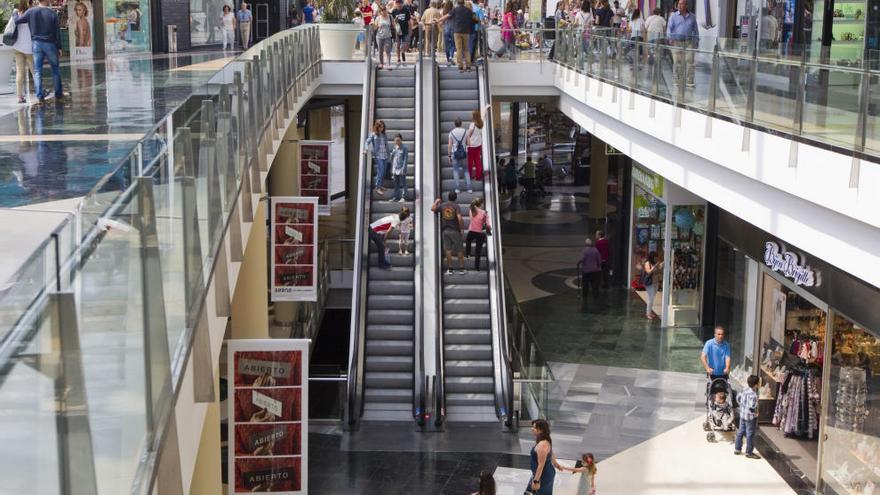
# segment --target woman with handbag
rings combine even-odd
[[[27,23],[16,25],[15,21],[30,8],[30,2],[27,0],[21,0],[18,5],[13,11],[12,17],[4,32],[4,44],[10,45],[9,41],[12,41],[12,45],[16,67],[16,95],[18,98],[18,103],[26,103],[25,90],[27,83],[27,73],[30,72],[32,82],[33,80],[33,70],[34,64],[32,42],[29,27]]]
[[[657,293],[658,287],[657,281],[655,275],[659,275],[659,273],[662,269],[662,263],[658,263],[657,258],[657,254],[654,250],[648,253],[647,258],[643,264],[642,283],[645,287],[647,295],[646,308],[646,318],[650,320],[658,318],[658,316],[653,310],[653,303]]]
[[[532,422],[532,432],[535,436],[536,443],[530,451],[531,467],[532,476],[526,491],[535,495],[552,495],[556,469],[563,470],[563,466],[559,464],[552,449],[549,423],[543,419],[537,419]]]

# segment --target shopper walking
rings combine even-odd
[[[654,251],[650,251],[642,266],[642,285],[644,285],[647,296],[646,307],[646,317],[652,320],[659,317],[653,310],[653,303],[656,296],[658,285],[658,276],[663,266],[657,262],[657,253]]]
[[[439,198],[435,200],[431,208],[432,212],[439,214],[441,223],[441,234],[447,269],[445,273],[449,275],[453,274],[452,263],[452,256],[455,252],[458,257],[460,274],[465,274],[464,255],[462,235],[463,227],[463,221],[459,205],[456,202],[458,198],[456,192],[449,192],[447,196],[447,201],[444,202]]]
[[[410,213],[409,209],[404,207],[398,214],[387,215],[370,224],[368,232],[370,240],[376,247],[378,267],[382,269],[390,269],[391,265],[388,255],[388,251],[385,246],[385,242],[393,229],[399,229],[399,225],[409,217]]]
[[[456,6],[446,15],[441,19],[445,21],[451,21],[451,26],[455,47],[456,62],[460,72],[471,71],[471,61],[468,43],[476,21],[476,18],[472,10],[465,6],[465,0],[456,0]]]
[[[27,75],[30,72],[32,82],[34,79],[33,45],[28,24],[15,25],[15,21],[19,18],[30,8],[30,2],[27,0],[21,0],[14,11],[13,9],[12,18],[9,22],[13,24],[16,34],[16,38],[14,44],[12,45],[16,68],[16,95],[18,99],[18,103],[26,103]]]
[[[725,331],[723,327],[717,326],[714,330],[714,337],[706,341],[700,356],[701,362],[706,372],[712,379],[719,378],[727,378],[729,372],[731,360],[731,355],[730,344],[725,339]]]
[[[437,48],[439,35],[441,31],[441,26],[439,19],[443,16],[439,7],[440,3],[434,0],[421,16],[420,21],[425,42],[426,53],[429,57]]]
[[[601,270],[602,288],[608,288],[611,268],[610,261],[610,243],[606,237],[604,232],[600,230],[596,232],[596,241],[595,246],[601,256]]]
[[[511,157],[508,162],[504,167],[504,187],[505,191],[512,195],[515,193],[518,182],[518,171],[515,157]]]
[[[466,257],[470,257],[472,243],[476,242],[476,249],[474,253],[475,259],[475,270],[479,272],[483,246],[487,239],[487,235],[491,234],[491,226],[489,222],[488,217],[483,207],[483,199],[477,198],[470,204],[470,221],[466,238],[465,253]]]
[[[556,469],[564,469],[558,462],[552,448],[549,423],[543,419],[532,420],[532,432],[535,437],[535,445],[530,449],[531,477],[525,492],[530,492],[535,495],[552,495]]]
[[[39,5],[29,9],[15,20],[16,26],[28,25],[32,42],[32,48],[34,63],[33,75],[34,79],[35,91],[40,103],[44,102],[46,94],[43,89],[41,73],[44,61],[48,62],[51,68],[54,85],[55,99],[59,100],[63,98],[63,93],[59,59],[62,53],[61,36],[58,15],[49,6],[49,0],[40,0]]]
[[[455,183],[455,192],[460,194],[460,175],[463,170],[465,178],[467,189],[470,194],[472,192],[471,179],[466,163],[468,157],[465,144],[466,132],[462,126],[462,122],[460,118],[456,118],[454,122],[454,128],[448,133],[448,157],[453,167],[453,176]]]
[[[373,131],[366,141],[364,153],[367,153],[367,146],[371,150],[372,156],[376,169],[376,173],[374,181],[374,188],[380,196],[385,195],[384,181],[391,150],[387,137],[385,123],[381,120],[376,120],[373,127]],[[386,14],[386,18],[390,18]]]
[[[594,455],[591,453],[585,453],[581,455],[581,463],[580,467],[566,468],[562,468],[576,474],[581,474],[578,483],[577,495],[594,495],[596,492],[596,486],[595,479],[597,470]]]
[[[501,20],[501,36],[505,46],[505,50],[508,54],[510,60],[516,60],[516,46],[515,42],[517,33],[517,26],[515,10],[515,5],[512,1],[508,1],[505,7],[504,13]]]
[[[240,5],[240,9],[235,16],[238,23],[238,27],[241,43],[243,50],[247,50],[250,45],[251,26],[252,20],[252,14],[248,7],[247,3],[242,2]]]
[[[406,60],[406,53],[409,47],[411,32],[411,25],[414,9],[411,4],[404,4],[402,0],[396,0],[395,6],[391,12],[391,15],[395,22],[395,26],[397,55],[397,63],[399,67]],[[406,1],[411,2],[411,0]]]
[[[236,19],[232,11],[231,7],[227,5],[223,5],[222,10],[223,13],[220,20],[222,39],[222,50],[226,51],[228,43],[229,49],[234,49]]]
[[[407,171],[408,149],[406,145],[402,143],[402,134],[396,134],[394,141],[394,145],[391,153],[392,173],[392,177],[394,185],[394,194],[391,202],[398,202],[402,203],[406,201],[407,187]]]
[[[447,66],[454,66],[454,62],[453,58],[455,53],[455,47],[452,22],[447,18],[453,9],[453,5],[451,0],[447,0],[443,3],[442,12],[442,16],[439,20],[443,34],[442,39],[443,48],[446,58]]]
[[[587,238],[585,242],[585,248],[583,249],[581,257],[578,263],[578,267],[582,276],[581,289],[582,287],[582,300],[585,302],[589,294],[589,288],[591,287],[594,293],[598,293],[600,284],[601,270],[601,255],[597,248],[594,247],[592,239]]]
[[[473,180],[479,181],[483,181],[482,146],[482,132],[484,124],[482,115],[480,111],[476,109],[472,111],[472,122],[469,126],[466,134],[467,150],[467,165],[468,171]]]
[[[746,444],[745,457],[753,459],[759,459],[760,457],[754,453],[754,435],[756,430],[758,415],[758,401],[757,390],[759,382],[759,378],[755,375],[750,375],[747,379],[747,383],[748,387],[741,392],[737,397],[737,401],[739,408],[740,421],[735,436],[735,448],[734,455],[742,455],[742,442],[744,435],[746,439]]]
[[[673,50],[674,78],[679,85],[684,78],[686,86],[691,87],[695,86],[694,77],[694,45],[699,39],[699,34],[696,16],[688,11],[687,0],[679,0],[678,9],[669,19],[667,30],[667,38],[671,40],[675,48]]]
[[[642,44],[645,38],[645,26],[644,21],[641,17],[641,10],[637,8],[633,10],[631,20],[627,27],[629,34],[629,38],[630,44],[626,51],[626,55],[630,62],[633,60],[629,57],[630,52],[634,49],[636,50],[636,57],[643,58],[644,52]]]
[[[372,22],[375,33],[375,38],[378,48],[379,63],[377,68],[380,70],[384,68],[386,58],[387,60],[388,69],[391,70],[391,49],[393,42],[392,34],[393,26],[393,20],[384,5],[379,6],[378,14],[374,17]]]
[[[316,9],[314,5],[314,0],[309,0],[306,5],[302,9],[303,23],[308,24],[314,23],[315,19]]]

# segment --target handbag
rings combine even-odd
[[[16,43],[18,34],[17,25],[13,16],[9,21],[3,33],[2,43],[7,46],[10,46]]]

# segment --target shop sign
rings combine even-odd
[[[662,198],[664,191],[664,179],[638,166],[633,165],[632,170],[632,176],[634,181],[650,191],[658,197]]]
[[[271,243],[272,247],[272,268],[271,301],[317,301],[317,284],[318,260],[317,253],[318,221],[317,217],[318,197],[272,197]]]
[[[607,156],[616,155],[622,155],[622,152],[621,152],[615,148],[606,143],[605,146],[605,153]]]
[[[318,200],[318,213],[322,216],[330,216],[330,186],[329,182],[330,160],[330,147],[332,143],[328,141],[305,140],[300,142],[301,146],[300,177],[300,195],[305,196],[315,196]]]
[[[91,0],[76,0],[75,2],[67,1],[68,28],[70,52],[71,59],[91,59],[93,55],[93,51],[92,34],[94,22],[93,5]]]
[[[798,285],[808,287],[816,286],[816,279],[815,272],[808,266],[801,264],[799,256],[791,251],[784,251],[780,244],[768,240],[765,244],[764,262],[772,271],[780,273],[786,277],[791,279]]]
[[[268,492],[295,495],[308,493],[308,431],[307,427],[308,395],[308,361],[309,339],[249,339],[228,341],[227,378],[231,384],[228,417],[228,436],[230,444],[228,460],[231,494],[264,493]]]

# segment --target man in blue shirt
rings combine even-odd
[[[58,15],[48,7],[49,0],[40,0],[39,5],[29,9],[22,15],[15,20],[16,24],[22,24],[27,23],[31,34],[34,63],[33,75],[36,95],[42,104],[46,95],[43,89],[41,73],[44,61],[49,62],[52,72],[56,100],[60,100],[63,96],[59,59],[61,55],[61,36]]]
[[[729,372],[731,359],[729,343],[724,340],[725,330],[719,326],[714,329],[714,338],[706,341],[701,355],[701,361],[707,373],[713,378],[723,377],[726,378]]]
[[[307,24],[314,23],[314,18],[315,10],[314,5],[312,0],[310,0],[307,4],[303,9],[303,22]]]
[[[250,38],[251,30],[252,14],[248,7],[247,3],[241,2],[240,9],[236,14],[240,33],[241,43],[244,50],[248,49],[250,45]]]
[[[678,0],[678,10],[670,17],[667,27],[667,37],[676,48],[673,49],[674,72],[675,80],[680,84],[684,74],[688,88],[694,86],[694,50],[698,44],[699,38],[699,33],[696,16],[688,11],[687,0]]]

